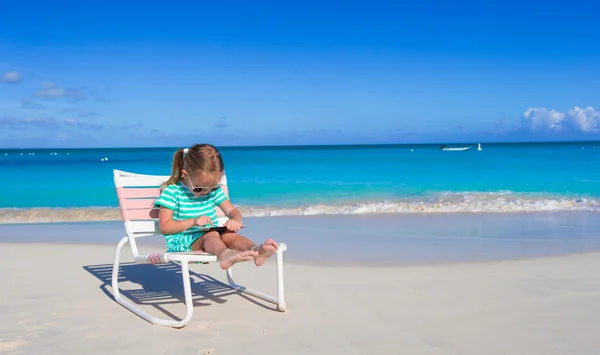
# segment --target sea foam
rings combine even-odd
[[[600,201],[586,198],[573,198],[520,196],[507,192],[485,193],[446,193],[427,200],[385,201],[369,201],[343,202],[335,204],[315,204],[292,206],[237,206],[245,217],[305,215],[363,214],[374,213],[507,213],[557,211],[585,211],[600,212]],[[8,208],[0,209],[0,223],[34,223],[80,221],[98,221],[121,220],[119,208],[107,207],[90,208]]]

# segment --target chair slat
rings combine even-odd
[[[120,176],[119,180],[121,187],[160,187],[164,182],[168,180],[168,176],[140,175],[138,176]]]
[[[117,194],[120,199],[143,198],[156,198],[160,195],[161,189],[159,188],[131,188],[117,187]]]
[[[127,228],[127,232],[135,234],[148,234],[159,235],[161,234],[158,220],[140,220],[136,221],[130,221],[126,222]]]
[[[159,209],[155,208],[148,209],[121,209],[122,215],[124,220],[142,220],[157,219],[159,216]]]
[[[154,208],[154,203],[156,200],[156,198],[151,198],[147,199],[121,199],[120,201],[120,205],[122,209],[134,210],[135,209],[141,209]]]

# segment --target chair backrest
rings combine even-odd
[[[168,180],[169,176],[151,175],[139,174],[117,170],[114,170],[114,181],[121,211],[122,217],[125,224],[125,230],[127,235],[132,238],[156,235],[160,235],[158,220],[159,213],[159,209],[154,207],[154,203],[160,194],[161,190],[161,185]],[[227,219],[221,209],[217,207],[217,214],[219,218],[219,224],[224,223]],[[227,180],[225,174],[220,182],[225,195],[228,195]],[[138,254],[134,244],[131,244],[134,249],[134,254]]]

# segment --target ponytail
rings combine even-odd
[[[206,173],[210,174],[214,173],[218,173],[222,174],[224,170],[223,160],[220,153],[214,146],[207,144],[196,144],[188,148],[181,148],[176,151],[173,158],[172,169],[172,173],[168,180],[164,183],[163,187],[164,187],[178,183],[182,178],[182,170],[185,168],[188,174],[202,173]]]
[[[172,172],[170,177],[164,184],[164,186],[169,186],[167,185],[175,184],[182,179],[182,174],[184,159],[184,149],[180,147],[175,153],[173,159],[172,168]]]

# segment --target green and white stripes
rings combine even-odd
[[[214,226],[218,223],[216,207],[228,198],[221,188],[209,194],[197,197],[184,185],[180,182],[166,187],[155,202],[156,208],[161,206],[173,210],[173,220],[183,220],[195,218],[202,216],[209,216]],[[191,244],[205,233],[199,231],[200,226],[195,226],[181,233],[165,235],[167,246],[170,251],[191,251]]]

